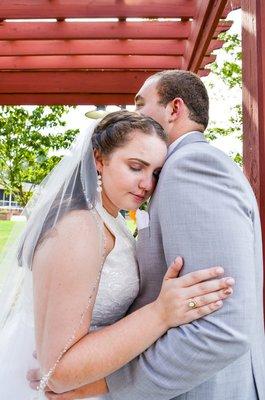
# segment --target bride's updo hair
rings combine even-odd
[[[96,127],[92,136],[92,145],[93,149],[97,150],[104,155],[109,155],[117,148],[124,146],[132,137],[134,131],[137,130],[149,135],[156,135],[161,138],[162,141],[167,142],[167,136],[160,124],[159,124],[151,118],[140,115],[135,112],[130,112],[126,110],[113,112],[105,116]]]

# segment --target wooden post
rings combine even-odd
[[[243,128],[244,142],[243,146],[244,166],[244,171],[250,182],[256,195],[260,210],[263,239],[263,257],[265,257],[265,116],[265,27],[264,23],[265,11],[265,2],[262,0],[242,0],[242,42],[243,64]],[[265,289],[264,291],[264,300],[265,298]]]

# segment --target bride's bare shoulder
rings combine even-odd
[[[76,234],[79,236],[88,233],[92,233],[91,229],[97,229],[94,232],[95,236],[97,230],[102,223],[101,219],[98,216],[95,211],[85,210],[74,210],[67,213],[56,225],[56,229],[58,234],[65,234],[67,233],[72,234]]]

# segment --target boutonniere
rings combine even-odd
[[[138,231],[145,228],[149,226],[149,213],[146,211],[138,209],[136,213],[136,223]]]

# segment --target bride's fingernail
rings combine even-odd
[[[220,300],[216,302],[216,306],[221,307],[223,304],[224,303]]]
[[[182,261],[182,259],[179,255],[175,260],[176,263],[179,262],[181,263]]]
[[[234,285],[235,284],[235,280],[234,279],[229,277],[230,278],[228,278],[224,281],[229,285]]]
[[[222,274],[224,273],[224,269],[221,267],[217,267],[216,269],[216,273],[221,275]]]

